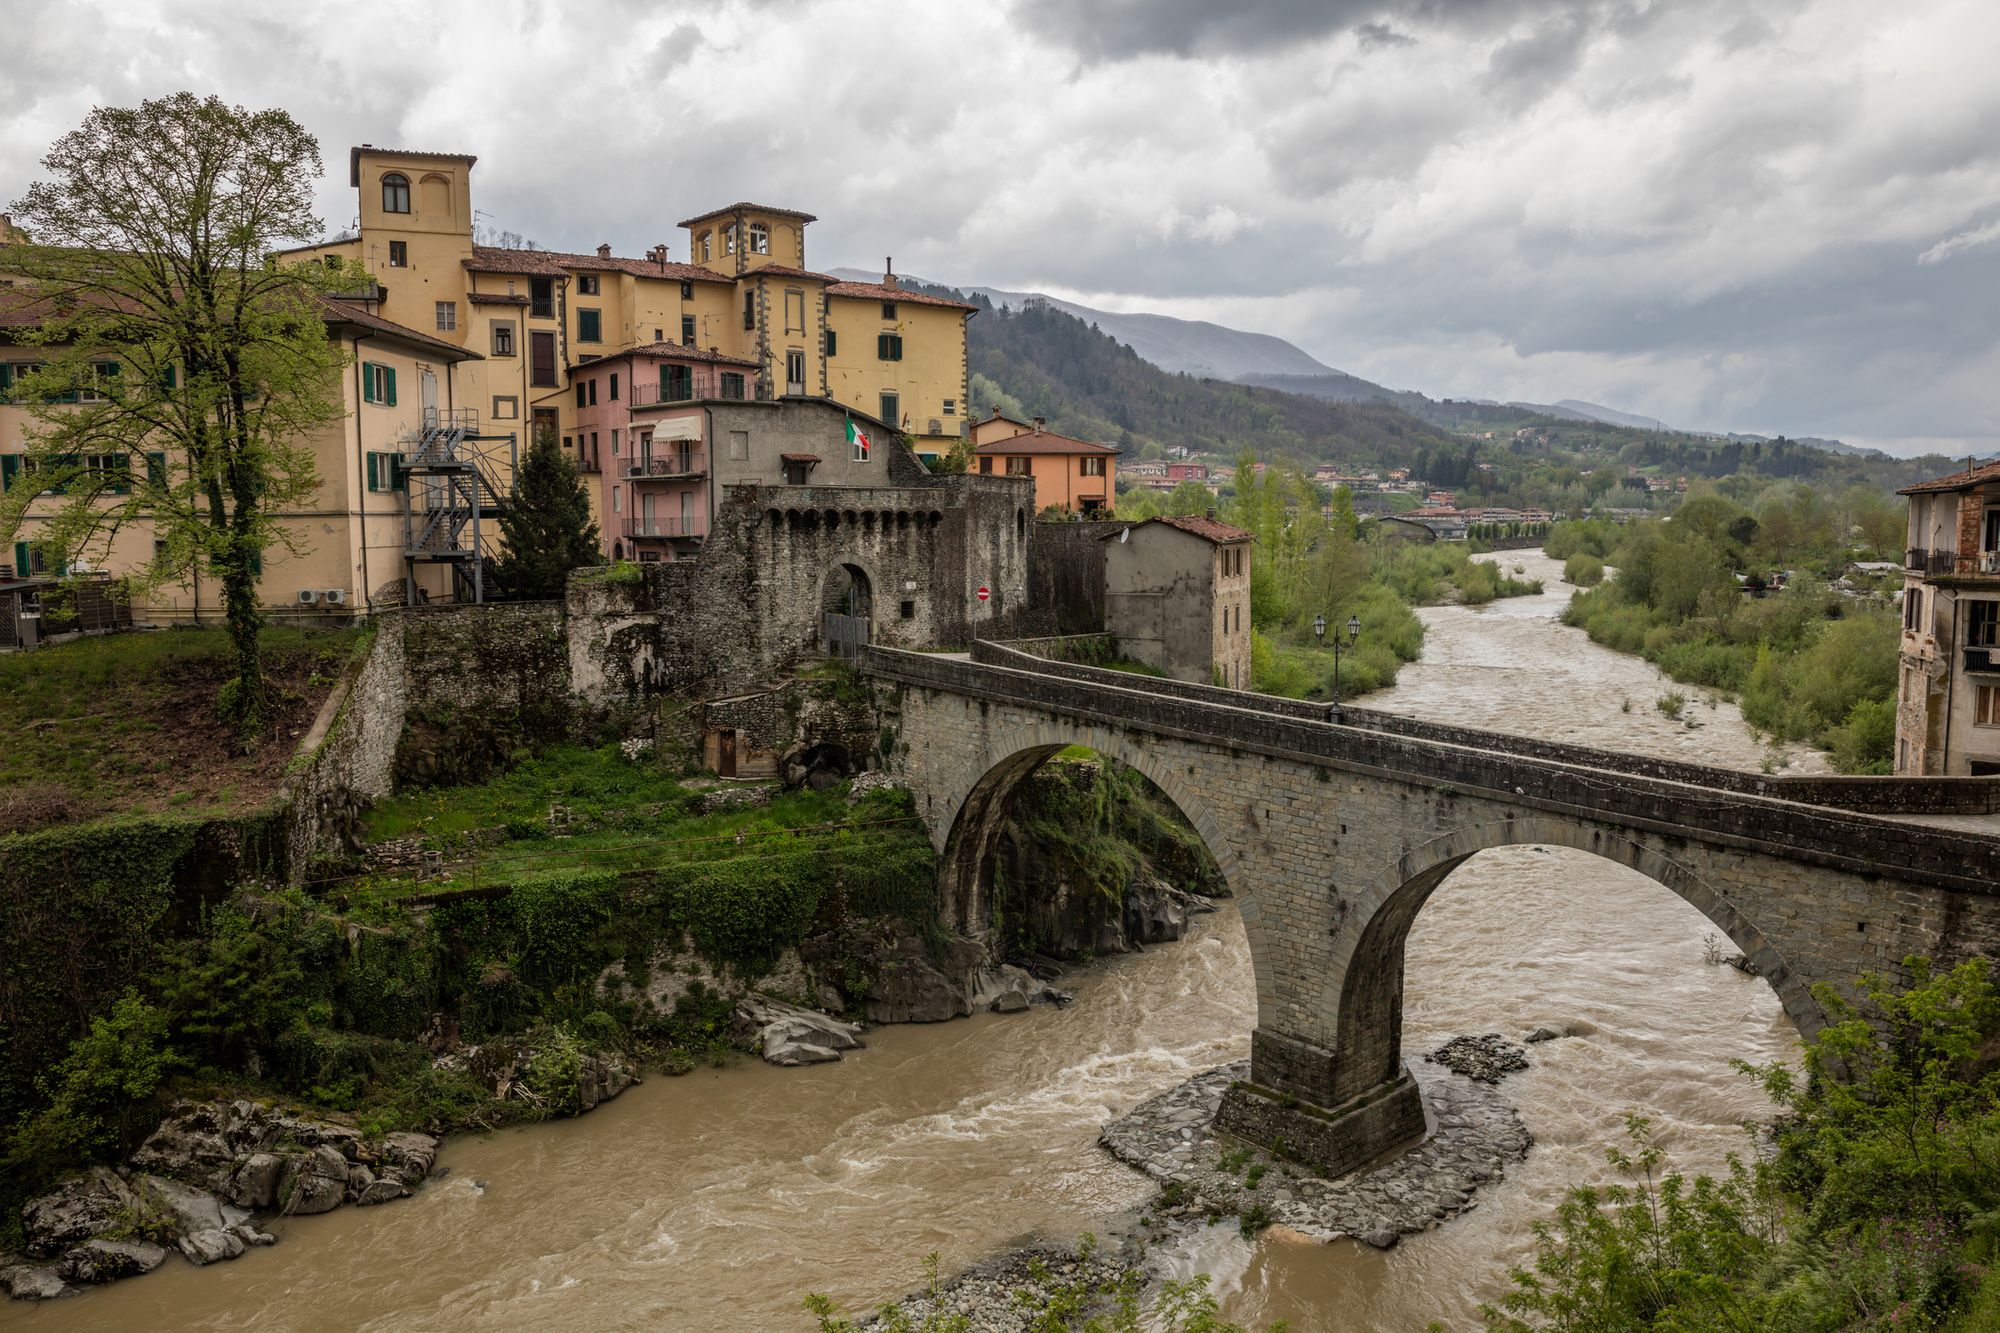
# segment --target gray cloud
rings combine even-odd
[[[1415,38],[1398,31],[1385,22],[1369,22],[1359,25],[1353,30],[1363,49],[1415,45]]]

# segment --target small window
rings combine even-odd
[[[886,320],[895,320],[897,316],[897,307],[894,301],[882,301],[881,306],[881,317]]]
[[[1012,476],[1032,476],[1031,459],[1024,456],[1009,456],[1006,460],[1006,474]]]
[[[396,405],[396,377],[394,368],[375,363],[363,362],[361,369],[363,399],[364,403],[392,406]]]
[[[1976,725],[2000,727],[2000,686],[1980,685],[1975,689],[1975,711],[1974,720]]]
[[[680,284],[680,298],[685,301],[693,299],[693,285],[691,281],[682,281]]]
[[[511,322],[497,322],[492,325],[492,355],[511,357],[516,353],[515,334],[515,325]]]
[[[600,294],[600,276],[593,274],[585,274],[578,277],[578,290],[580,295],[596,296]]]
[[[580,378],[574,383],[575,407],[582,408],[588,405],[587,388],[587,381]]]
[[[407,243],[402,241],[390,241],[388,246],[390,267],[401,268],[408,266]]]
[[[497,420],[513,420],[519,418],[519,396],[495,396],[492,401],[492,417]]]
[[[723,229],[724,254],[736,254],[736,228],[734,224]]]
[[[882,393],[879,397],[879,418],[892,428],[898,427],[900,421],[899,396],[894,393]]]
[[[383,494],[399,492],[405,489],[400,456],[394,453],[376,452],[371,451],[366,454],[367,489],[373,493]]]
[[[1105,475],[1104,457],[1100,456],[1085,456],[1080,459],[1081,476],[1090,477],[1101,477]]]
[[[750,223],[748,230],[748,249],[751,254],[769,255],[769,232],[764,223]]]
[[[732,400],[740,400],[744,398],[745,378],[740,372],[723,372],[720,376],[720,398]]]
[[[597,379],[593,378],[586,382],[587,394],[587,405],[596,406],[598,399]]]
[[[829,359],[837,353],[837,332],[830,328],[824,331],[823,340],[823,355]]]
[[[438,331],[454,331],[456,327],[456,303],[452,301],[439,301],[435,303],[436,309],[436,327]]]
[[[905,620],[911,620],[915,618],[916,606],[915,601],[906,599],[899,602],[899,618]]]
[[[553,278],[535,277],[530,279],[530,317],[535,318],[554,318]]]
[[[579,309],[577,313],[577,337],[579,342],[597,343],[602,341],[601,332],[601,312],[594,309]]]
[[[655,327],[653,331],[653,341],[656,343],[663,341],[664,337],[664,329],[661,327]]]
[[[1967,647],[2000,647],[2000,601],[1986,600],[1968,600],[1966,604],[1968,613]]]
[[[622,512],[621,488],[615,484],[612,488],[612,508],[614,513]]]
[[[712,258],[712,233],[704,230],[698,238],[698,248],[700,260],[705,262]]]
[[[610,431],[611,441],[611,453],[614,458],[620,455],[620,428],[614,428]]]
[[[696,321],[693,315],[682,315],[680,323],[680,341],[683,346],[694,346],[696,339]]]
[[[943,399],[942,410],[943,415],[948,416],[956,415],[956,400],[952,398]]]
[[[743,326],[745,330],[755,329],[755,293],[747,289],[744,293],[743,310]]]
[[[617,372],[613,372],[609,375],[608,390],[608,400],[613,401],[618,401],[620,397],[620,389],[619,376]]]
[[[387,173],[382,178],[382,208],[386,213],[410,214],[410,190],[408,178],[400,173]]]
[[[531,369],[530,384],[536,387],[554,387],[557,383],[556,334],[546,331],[531,332]]]
[[[993,460],[991,456],[982,456],[979,460],[979,470],[981,474],[991,474]]]
[[[786,358],[787,381],[786,392],[791,393],[803,393],[806,370],[805,354],[802,350],[792,349],[787,351]]]
[[[903,340],[900,334],[884,333],[878,336],[878,359],[889,361],[900,361],[903,357]]]

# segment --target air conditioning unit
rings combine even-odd
[[[329,605],[337,606],[345,604],[346,600],[345,590],[337,588],[325,590],[323,594],[325,602]]]
[[[299,589],[297,596],[299,605],[313,605],[319,601],[320,595],[317,590],[309,589]]]
[[[2000,550],[1980,552],[1979,557],[1979,569],[1981,573],[2000,573]]]

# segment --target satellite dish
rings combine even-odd
[[[1128,541],[1131,530],[1132,529],[1128,526],[1121,530],[1118,540],[1122,544]]]

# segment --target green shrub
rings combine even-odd
[[[1564,568],[1564,580],[1581,588],[1596,587],[1605,578],[1605,565],[1600,557],[1583,551],[1578,551],[1567,558]]]

